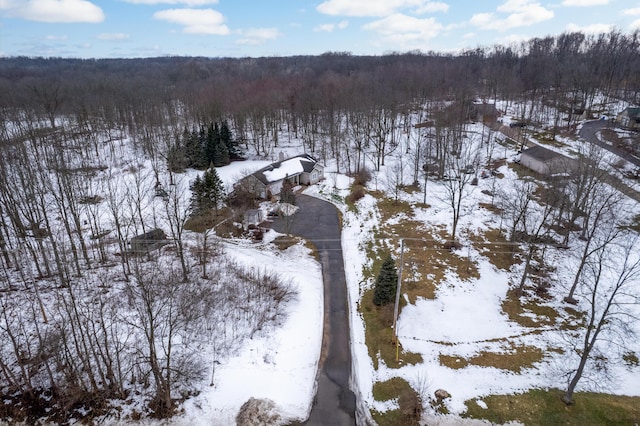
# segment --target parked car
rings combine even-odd
[[[521,128],[526,127],[526,123],[519,121],[515,121],[517,122],[512,122],[508,125],[512,128],[520,127]]]

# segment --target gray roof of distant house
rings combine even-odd
[[[564,156],[562,154],[545,148],[541,146],[534,146],[534,147],[527,149],[522,152],[522,155],[527,155],[531,157],[544,162],[556,158]]]

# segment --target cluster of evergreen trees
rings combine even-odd
[[[238,145],[232,134],[226,121],[222,121],[222,123],[215,122],[207,126],[201,125],[199,130],[193,129],[191,132],[185,129],[182,135],[176,142],[174,146],[169,150],[168,157],[169,169],[177,171],[187,168],[205,169],[211,165],[218,167],[229,164],[233,160],[240,159],[242,154]]]

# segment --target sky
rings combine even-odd
[[[586,33],[602,33],[614,28],[626,33],[640,28],[640,0],[457,0],[439,1],[417,0],[119,0],[0,0],[0,55],[87,58],[109,58],[175,56],[246,57],[316,55],[328,52],[349,52],[355,55],[380,55],[392,52],[429,51],[455,53],[465,49],[515,43],[532,38],[579,30]]]

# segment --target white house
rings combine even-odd
[[[254,194],[258,198],[267,199],[281,191],[282,185],[285,179],[289,179],[294,186],[303,185],[312,185],[324,178],[324,167],[314,158],[307,154],[302,154],[291,158],[273,163],[266,167],[244,178],[236,184],[244,187]]]
[[[565,156],[558,152],[547,149],[541,146],[536,146],[522,151],[520,158],[520,164],[542,175],[551,175],[561,173],[570,173],[574,166],[575,160]]]

